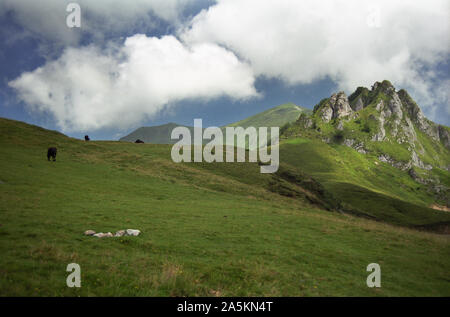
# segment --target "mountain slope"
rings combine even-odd
[[[329,148],[330,153],[316,155],[310,159],[328,161],[307,169],[308,163],[304,161],[298,148],[299,154],[291,163],[310,175],[318,177],[326,188],[363,213],[386,220],[390,219],[396,223],[406,220],[407,210],[415,209],[397,203],[377,204],[384,201],[385,196],[374,199],[372,204],[365,203],[363,199],[371,195],[367,190],[398,198],[405,202],[424,206],[441,205],[441,209],[449,208],[450,200],[450,175],[449,171],[450,163],[449,128],[432,122],[425,117],[418,106],[405,90],[396,91],[389,81],[376,82],[371,90],[360,86],[348,99],[343,92],[335,94],[316,105],[312,115],[301,115],[295,124],[290,125],[283,129],[283,137],[293,141],[299,137],[310,140],[316,140],[315,149]],[[328,165],[327,177],[321,177],[321,169]],[[449,223],[442,223],[442,227],[449,227]],[[422,211],[429,214],[435,213],[431,211]],[[387,166],[393,167],[389,172]],[[415,223],[410,218],[409,223]]]
[[[142,127],[121,138],[120,137],[120,141],[135,142],[138,138],[146,143],[159,144],[174,144],[178,140],[171,140],[171,132],[175,127],[182,126],[175,123],[168,123],[163,125],[146,127]],[[185,126],[190,129],[191,133],[193,133],[193,127],[189,127]]]
[[[299,116],[302,113],[310,111],[310,110],[297,106],[292,103],[288,103],[270,109],[232,124],[222,127],[223,132],[227,126],[234,127],[240,126],[246,128],[250,126],[257,127],[280,127],[287,123],[295,121]],[[184,126],[174,123],[170,123],[158,126],[142,127],[121,138],[120,141],[134,142],[135,140],[140,139],[147,143],[158,144],[174,144],[178,140],[173,140],[170,138],[172,129],[178,126]],[[193,127],[185,126],[191,131],[191,135],[193,135]]]
[[[258,128],[259,127],[269,127],[276,126],[280,127],[288,123],[293,122],[297,120],[301,113],[309,113],[310,110],[296,105],[292,103],[288,103],[275,107],[242,120],[228,125],[226,126],[235,127],[241,127],[246,128],[250,126]]]
[[[312,179],[291,169],[288,165],[302,157],[306,169],[326,172],[329,165],[307,157],[305,147],[298,152],[299,139],[287,140],[281,158],[287,160],[276,175],[260,174],[258,163],[174,163],[170,158],[170,145],[139,145],[122,142],[86,142],[12,120],[0,119],[0,253],[0,295],[7,296],[313,296],[449,296],[448,275],[450,244],[447,236],[406,229],[326,210],[310,201],[322,194],[323,199],[329,199],[328,192]],[[105,239],[82,236],[86,229],[106,232],[135,227],[143,232],[140,236]],[[371,262],[379,263],[383,271],[383,288],[369,289],[365,283],[368,274],[364,268]],[[82,272],[82,288],[68,288],[65,283],[68,274],[64,268],[71,262],[80,264]],[[48,162],[46,156],[47,146],[58,146],[57,162]],[[322,151],[316,146],[309,146],[310,151]]]

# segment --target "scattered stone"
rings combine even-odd
[[[140,230],[134,229],[129,229],[125,230],[120,230],[118,231],[114,234],[110,232],[105,233],[101,232],[97,233],[95,231],[91,230],[87,230],[84,234],[88,236],[94,236],[99,238],[108,237],[113,237],[132,236],[138,236],[141,232]]]
[[[127,229],[126,231],[126,235],[131,236],[138,236],[140,234],[140,230],[132,229]]]
[[[116,237],[120,237],[125,235],[126,234],[125,230],[120,230],[116,232],[114,236]]]
[[[355,140],[353,139],[345,139],[344,141],[344,145],[349,146],[347,147],[352,147],[355,142]]]

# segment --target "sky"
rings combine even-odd
[[[204,126],[220,126],[237,121],[289,101],[310,109],[321,100],[338,91],[344,91],[348,96],[359,86],[371,87],[375,81],[390,80],[397,89],[405,88],[418,103],[427,117],[440,124],[450,125],[450,2],[446,0],[413,1],[399,0],[302,0],[80,0],[76,1],[54,0],[0,0],[0,116],[34,124],[79,138],[88,133],[92,139],[118,139],[139,127],[173,122],[193,126],[193,118],[202,118]],[[80,6],[80,27],[67,27],[67,17],[73,13],[66,10],[70,2]]]

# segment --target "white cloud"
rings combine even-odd
[[[92,35],[96,39],[102,39],[105,34],[120,34],[138,27],[141,32],[151,30],[155,25],[155,17],[178,26],[181,11],[196,0],[76,0],[41,0],[37,1],[23,0],[1,0],[0,5],[0,17],[7,12],[12,12],[15,22],[22,26],[26,33],[37,38],[67,45],[74,45],[78,43],[82,32]],[[73,1],[81,5],[81,29],[71,29],[66,26],[66,18],[68,14],[65,7]]]
[[[244,99],[258,95],[254,87],[254,77],[251,69],[247,64],[240,62],[233,53],[215,44],[201,43],[187,46],[172,36],[157,38],[138,34],[126,39],[123,46],[111,45],[108,49],[102,50],[95,46],[65,49],[61,57],[31,72],[25,73],[8,84],[18,91],[18,97],[34,110],[53,114],[59,126],[65,131],[74,131],[91,130],[110,127],[128,128],[154,115],[169,105],[181,100],[192,98],[208,99],[223,95],[236,99]]]
[[[397,86],[409,89],[428,115],[433,116],[435,104],[439,101],[434,97],[439,93],[440,99],[448,99],[448,95],[443,97],[441,88],[435,88],[432,83],[438,78],[434,71],[424,72],[420,69],[425,67],[433,69],[438,63],[448,58],[450,51],[449,25],[450,17],[450,3],[446,0],[414,1],[390,0],[371,1],[351,0],[301,0],[257,0],[219,0],[217,4],[203,11],[194,18],[189,27],[179,32],[180,38],[189,43],[217,43],[228,48],[250,63],[256,76],[277,77],[292,85],[301,83],[306,84],[328,77],[337,82],[339,88],[350,92],[358,86],[369,86],[378,80],[389,79]]]
[[[376,81],[388,79],[398,88],[406,88],[419,103],[427,116],[434,120],[441,113],[450,113],[448,81],[441,81],[442,75],[436,71],[436,65],[448,59],[450,51],[449,27],[450,3],[446,0],[412,1],[394,0],[365,1],[357,0],[218,0],[216,4],[198,14],[186,27],[179,24],[180,13],[191,0],[94,0],[80,0],[82,11],[82,30],[94,36],[96,45],[78,48],[66,48],[61,56],[30,73],[25,73],[9,84],[18,91],[19,97],[34,109],[52,113],[64,130],[97,129],[116,126],[126,128],[156,114],[168,105],[187,98],[213,98],[224,94],[239,99],[258,95],[253,85],[256,77],[280,78],[289,85],[308,84],[329,77],[349,93],[359,86],[369,86]],[[44,0],[40,1],[4,0],[0,3],[0,13],[13,9],[17,19],[32,35],[76,46],[80,34],[65,27],[65,5],[71,1]],[[176,37],[170,36],[161,39],[137,35],[127,38],[123,45],[109,43],[104,50],[104,34],[110,32],[119,36],[137,27],[141,31],[152,27],[152,15],[179,27]]]

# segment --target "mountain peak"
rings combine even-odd
[[[386,80],[381,81],[383,82],[375,82],[373,86],[372,84],[372,91],[375,91],[380,90],[388,94],[392,92],[395,92],[395,88],[390,81]]]
[[[390,81],[384,80],[375,82],[370,89],[363,87],[358,87],[348,98],[343,91],[333,94],[316,105],[311,116],[302,115],[297,122],[297,126],[301,128],[301,132],[293,133],[318,137],[329,143],[335,142],[344,144],[364,154],[371,153],[376,155],[380,160],[402,169],[409,169],[416,167],[429,171],[435,167],[450,170],[449,152],[450,148],[450,128],[438,125],[426,118],[421,109],[405,89],[396,90]],[[293,130],[286,132],[292,134]]]
[[[320,113],[321,119],[325,122],[329,122],[334,119],[347,116],[353,113],[353,110],[350,105],[348,99],[346,95],[343,91],[333,94],[329,99],[323,100],[319,106],[314,108],[314,112]]]

